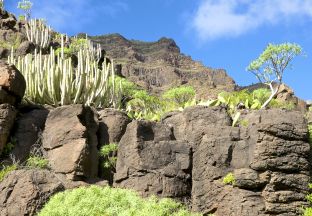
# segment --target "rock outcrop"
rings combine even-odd
[[[26,110],[24,111],[20,110],[20,112],[16,119],[12,135],[16,141],[15,142],[14,148],[11,153],[15,160],[22,162],[26,160],[29,156],[30,152],[36,148],[40,148],[41,146],[42,133],[44,129],[45,123],[49,110],[42,108],[38,108],[31,110]]]
[[[42,146],[47,152],[47,159],[48,159],[52,170],[56,173],[65,174],[69,179],[78,180],[97,177],[98,173],[98,148],[97,150],[98,142],[97,138],[98,124],[97,117],[93,109],[80,105],[71,105],[57,108],[51,111],[49,114],[45,124],[45,128],[43,135]]]
[[[0,184],[0,216],[17,216],[36,215],[38,212],[48,200],[50,196],[65,189],[61,181],[51,172],[47,170],[42,170],[32,169],[30,170],[20,170],[12,171]]]
[[[94,41],[99,43],[109,56],[113,58],[115,63],[121,65],[121,69],[118,73],[154,93],[159,93],[171,87],[175,87],[184,84],[192,85],[196,90],[198,98],[206,98],[215,97],[221,90],[230,91],[234,90],[235,86],[233,79],[228,76],[224,70],[220,69],[214,69],[206,67],[201,63],[193,60],[190,57],[180,53],[180,49],[172,39],[162,38],[155,42],[145,42],[132,40],[128,40],[118,34],[112,34],[103,36],[89,37]]]
[[[13,47],[18,55],[25,55],[33,51],[35,47],[33,43],[29,42],[25,42],[28,40],[27,39],[25,32],[25,23],[23,22],[17,21],[16,17],[8,12],[1,9],[0,10],[0,59],[3,58],[7,58],[10,54],[12,46]]]
[[[0,104],[0,156],[2,152],[2,151],[7,143],[11,132],[11,130],[13,127],[17,111],[14,107],[8,104]]]
[[[3,61],[0,61],[0,104],[9,103],[9,104],[14,105],[19,102],[20,102],[24,95],[26,88],[26,83],[25,79],[18,69],[13,65],[10,65]]]
[[[174,137],[171,128],[163,124],[154,122],[138,121],[134,121],[128,125],[126,132],[119,143],[118,152],[118,158],[116,168],[117,172],[114,179],[116,187],[128,188],[136,190],[145,196],[155,194],[164,197],[172,197],[183,200],[190,195],[191,183],[192,150],[187,141],[177,141]]]
[[[307,205],[305,199],[308,189],[310,166],[309,162],[310,146],[307,140],[307,123],[301,112],[277,109],[254,111],[243,116],[243,120],[247,123],[239,127],[232,127],[230,118],[223,107],[190,107],[181,112],[171,113],[160,123],[153,123],[141,121],[132,122],[128,126],[125,134],[120,141],[114,186],[134,189],[146,196],[152,194],[184,200],[189,199],[192,210],[207,214],[212,213],[217,216],[225,215],[229,216],[270,215],[299,215],[303,207]],[[229,173],[233,173],[236,181],[233,186],[223,184],[222,179]]]
[[[126,130],[127,125],[131,122],[130,118],[128,117],[126,113],[115,109],[106,109],[98,111],[99,117],[99,129],[98,133],[99,139],[99,146],[104,146],[102,145],[113,143],[117,143],[120,141]]]

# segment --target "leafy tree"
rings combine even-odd
[[[271,95],[262,106],[261,108],[265,108],[276,95],[282,82],[283,76],[285,70],[289,65],[292,59],[296,56],[300,55],[302,52],[302,48],[298,45],[294,43],[284,43],[276,45],[272,44],[269,44],[262,54],[259,57],[259,58],[251,62],[247,69],[249,71],[253,73],[257,78],[261,82],[269,86],[271,91]],[[276,85],[273,84],[276,83]]]
[[[33,5],[33,3],[29,0],[22,0],[18,2],[18,4],[17,8],[22,10],[22,12],[23,10],[25,14],[24,16],[26,17],[23,17],[27,20],[29,20],[31,15],[31,9]]]

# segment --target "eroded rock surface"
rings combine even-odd
[[[98,144],[97,134],[98,126],[97,116],[92,108],[81,105],[71,105],[57,108],[51,111],[49,114],[45,124],[45,129],[43,133],[43,147],[47,152],[47,158],[54,172],[59,173],[66,174],[68,178],[77,180],[80,179],[97,177],[98,171],[98,152],[97,148]]]
[[[20,161],[21,162],[25,161],[28,157],[32,148],[41,148],[42,134],[45,124],[45,122],[49,112],[49,110],[42,108],[38,109],[34,109],[26,112],[21,112],[18,116],[15,122],[14,130],[12,136],[16,141],[13,151],[11,153],[14,157],[16,161]]]
[[[115,182],[114,186],[133,189],[139,192],[144,196],[155,194],[164,197],[174,197],[182,200],[186,198],[190,195],[191,185],[191,158],[192,154],[191,147],[187,141],[177,141],[174,137],[171,128],[160,123],[141,121],[134,121],[128,125],[126,132],[119,143],[117,164],[116,168],[117,172],[114,177]]]
[[[268,215],[293,216],[301,214],[302,207],[307,205],[305,198],[308,192],[310,166],[309,162],[310,146],[307,141],[307,123],[302,113],[298,111],[288,111],[279,109],[252,111],[243,115],[241,120],[245,122],[244,126],[232,127],[232,121],[225,108],[196,106],[186,109],[182,112],[170,113],[159,123],[136,121],[129,124],[125,134],[121,139],[117,163],[115,179],[115,186],[134,189],[145,195],[156,194],[167,197],[182,198],[189,202],[192,210],[207,214],[212,213],[217,216],[233,216]],[[224,177],[231,172],[235,175],[235,185],[226,185],[222,182]]]
[[[22,99],[24,95],[26,88],[26,82],[23,76],[14,65],[10,65],[5,62],[0,60],[0,104],[3,103],[8,103],[12,105],[14,105]]]
[[[99,138],[99,145],[102,146],[106,144],[113,143],[118,143],[124,134],[126,130],[127,125],[131,122],[130,118],[128,117],[126,113],[115,109],[106,109],[98,111],[99,117],[99,132],[98,130]]]
[[[200,62],[192,60],[192,58],[181,53],[179,48],[172,39],[162,38],[155,42],[146,42],[127,39],[118,34],[110,34],[101,36],[91,37],[92,40],[100,44],[106,51],[109,56],[113,58],[115,63],[121,65],[121,75],[129,79],[137,84],[154,93],[159,93],[171,87],[178,86],[184,84],[189,84],[195,88],[199,98],[205,98],[214,97],[221,91],[230,91],[234,90],[235,86],[234,80],[226,74],[225,70],[219,69],[214,69],[206,67]]]
[[[41,170],[34,169],[30,170],[19,170],[13,171],[9,174],[5,178],[0,184],[0,216],[26,216],[35,215],[39,211],[52,195],[65,189],[64,188],[62,182],[51,172],[47,170]]]
[[[11,132],[12,126],[13,128],[15,118],[17,113],[17,110],[12,106],[8,104],[0,104],[0,156],[1,154],[3,149],[7,143],[8,140]]]

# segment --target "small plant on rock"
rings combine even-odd
[[[312,145],[312,124],[309,124],[308,127],[308,133],[309,137],[308,137],[310,145],[311,143]]]
[[[310,207],[304,209],[304,213],[303,216],[312,216],[312,207]],[[308,194],[306,197],[307,201],[311,204],[309,205],[311,206],[312,200],[312,194]],[[309,188],[312,189],[312,184],[309,184]]]
[[[17,165],[15,164],[7,166],[2,166],[2,168],[0,170],[0,182],[4,179],[6,175],[12,171],[16,170],[17,169]]]
[[[2,151],[1,156],[2,157],[4,157],[9,156],[9,155],[12,151],[14,148],[16,144],[16,139],[13,137],[11,137],[10,141],[5,145]]]
[[[113,168],[115,169],[117,157],[116,156],[118,148],[118,144],[114,143],[110,143],[110,144],[102,146],[100,150],[100,156],[104,159],[103,163],[103,167],[106,168]]]
[[[27,159],[26,164],[26,166],[31,168],[35,168],[44,169],[48,168],[49,161],[48,160],[44,158],[39,156],[32,155]]]
[[[235,184],[235,178],[232,172],[228,173],[223,179],[223,182],[224,184],[233,185]]]

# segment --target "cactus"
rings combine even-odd
[[[43,20],[39,19],[32,19],[27,23],[26,27],[26,31],[27,39],[42,48],[46,48],[49,46],[51,38],[51,28],[45,24]]]
[[[73,104],[79,104],[92,105],[96,107],[100,107],[115,106],[116,97],[114,95],[114,89],[109,84],[108,79],[112,79],[114,84],[114,76],[113,63],[107,64],[105,60],[100,70],[98,66],[97,56],[93,54],[98,52],[96,48],[88,46],[84,50],[83,48],[78,51],[78,63],[77,68],[73,68],[71,58],[64,58],[64,36],[62,36],[62,43],[61,52],[56,55],[51,46],[49,55],[42,55],[41,51],[21,57],[14,58],[13,48],[11,54],[12,55],[8,58],[8,62],[15,65],[21,71],[25,78],[27,83],[26,94],[26,98],[31,101],[36,103],[53,105],[55,106]],[[93,44],[89,43],[90,46]]]

